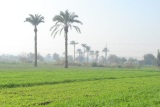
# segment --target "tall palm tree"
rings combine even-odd
[[[98,49],[96,52],[95,50],[96,62],[98,62],[99,53]]]
[[[75,45],[79,44],[78,43],[74,41],[71,41],[70,44],[74,46],[74,63],[75,61]]]
[[[68,68],[68,29],[73,27],[74,28],[75,28],[77,32],[81,33],[80,28],[77,26],[71,24],[76,23],[82,24],[83,23],[75,18],[78,18],[78,14],[77,16],[74,12],[72,13],[68,12],[68,10],[67,10],[64,12],[60,11],[60,15],[58,15],[54,16],[53,20],[55,23],[50,29],[50,31],[52,31],[51,35],[53,35],[55,37],[58,32],[61,34],[62,31],[64,31],[65,43],[65,68]]]
[[[105,53],[105,63],[107,63],[107,56],[108,48],[105,48],[101,51]]]
[[[34,66],[37,67],[37,27],[40,23],[44,23],[44,17],[38,14],[32,15],[33,14],[29,14],[30,17],[27,17],[25,21],[23,22],[28,22],[32,24],[34,26],[35,38],[34,37],[35,41],[35,57]]]
[[[89,53],[91,49],[91,47],[90,46],[86,46],[87,58],[87,64],[88,66],[89,57]]]

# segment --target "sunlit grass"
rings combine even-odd
[[[160,71],[153,69],[120,69],[98,68],[70,68],[68,69],[52,67],[50,68],[41,67],[37,68],[31,68],[25,69],[21,68],[9,69],[4,69],[0,70],[0,105],[3,107],[13,107],[13,105],[17,107],[27,106],[34,107],[39,106],[54,107],[115,107],[147,107],[153,106],[151,107],[156,107],[160,106]]]

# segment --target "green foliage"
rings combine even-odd
[[[158,49],[157,60],[157,64],[159,68],[160,66],[160,53]]]
[[[95,62],[94,62],[90,65],[93,67],[98,67],[97,63]]]
[[[98,64],[95,62],[94,62],[90,65],[93,67],[106,67],[106,66],[102,64]]]
[[[85,68],[75,67],[67,69],[61,68],[54,68],[56,67],[46,65],[46,67],[34,68],[28,66],[27,69],[21,68],[20,67],[16,68],[9,69],[5,68],[0,70],[0,103],[1,107],[13,107],[11,106],[20,107],[37,107],[41,106],[52,107],[112,107],[147,107],[151,106],[156,107],[160,106],[160,71],[153,69],[119,69],[97,68],[91,68],[87,67]]]
[[[50,31],[52,31],[51,35],[55,35],[52,37],[55,37],[57,35],[58,31],[60,35],[63,30],[64,30],[65,34],[68,32],[68,28],[75,28],[77,32],[81,33],[80,28],[78,26],[74,26],[73,23],[77,23],[82,24],[82,22],[78,20],[77,21],[78,16],[79,15],[77,15],[73,12],[74,13],[70,13],[67,9],[65,12],[62,11],[61,10],[59,15],[55,15],[53,19],[53,20],[55,23],[50,29]]]
[[[29,22],[30,23],[34,26],[36,26],[43,22],[44,24],[44,17],[38,14],[32,15],[33,14],[29,14],[30,17],[26,18],[25,22]]]
[[[144,57],[144,61],[145,65],[155,65],[156,58],[155,57],[153,54],[145,54]]]

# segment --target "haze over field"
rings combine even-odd
[[[38,27],[38,52],[45,56],[48,52],[52,54],[55,52],[59,53],[61,56],[64,51],[64,35],[58,35],[53,39],[49,30],[54,23],[51,19],[61,11],[65,11],[67,9],[71,12],[75,12],[79,17],[78,19],[83,22],[83,26],[79,25],[81,29],[82,33],[81,34],[77,33],[74,29],[70,30],[68,35],[69,37],[69,42],[73,40],[81,44],[76,47],[77,49],[80,48],[82,49],[81,45],[83,43],[90,45],[92,50],[98,50],[101,52],[103,48],[107,45],[108,49],[110,50],[109,54],[115,54],[118,56],[131,57],[138,58],[142,58],[144,54],[150,53],[156,55],[160,45],[160,1],[158,0],[99,0],[101,1],[95,0],[13,0],[4,0],[0,2],[0,13],[1,18],[0,23],[0,34],[1,38],[0,43],[0,54],[19,54],[23,52],[29,53],[30,52],[34,52],[34,27],[28,23],[24,23],[26,17],[30,14],[36,14],[38,13],[45,17],[45,23],[40,24]],[[73,46],[69,45],[69,54],[73,56]]]

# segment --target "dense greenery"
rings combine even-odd
[[[155,107],[160,106],[160,71],[157,69],[150,69],[146,68],[140,69],[120,69],[98,68],[78,68],[76,67],[67,69],[61,68],[56,68],[48,65],[41,67],[37,68],[33,68],[33,67],[29,65],[24,69],[23,67],[19,66],[9,68],[7,67],[0,70],[0,103],[1,107],[10,107],[14,105],[15,107],[29,106],[33,107],[38,106],[55,107],[53,106],[60,107],[68,106],[73,107],[104,107],[102,106],[109,107],[129,107],[127,106],[134,107],[145,107],[150,106]]]

